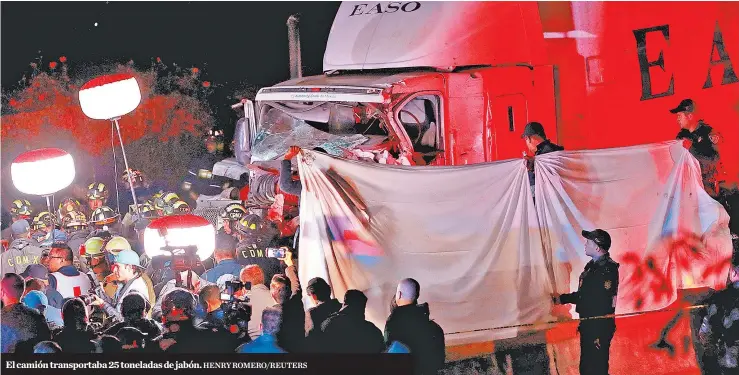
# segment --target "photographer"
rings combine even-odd
[[[122,250],[113,256],[113,263],[111,267],[112,272],[110,277],[119,283],[114,299],[111,301],[104,301],[100,296],[94,295],[92,304],[103,307],[108,316],[114,317],[119,321],[125,320],[120,311],[123,300],[130,293],[138,293],[148,299],[149,293],[148,287],[142,278],[143,269],[140,265],[139,257],[133,250]],[[109,299],[104,294],[102,298]],[[150,305],[152,301],[147,301]]]
[[[58,333],[54,335],[53,341],[59,344],[63,352],[68,353],[90,353],[95,351],[95,345],[91,342],[96,336],[93,330],[88,324],[89,318],[87,307],[81,299],[77,298],[73,298],[64,303],[62,313],[64,324],[64,328]]]
[[[242,269],[240,277],[242,283],[246,285],[251,285],[250,289],[245,288],[238,292],[237,296],[241,297],[243,295],[248,297],[252,308],[252,312],[248,327],[249,336],[253,339],[255,339],[262,334],[261,328],[261,320],[262,312],[267,308],[274,305],[275,302],[272,297],[269,289],[265,284],[265,277],[264,273],[260,267],[256,265],[249,265]]]
[[[201,327],[204,328],[219,328],[225,326],[224,316],[224,312],[220,305],[222,304],[219,286],[215,285],[208,285],[200,291],[199,296],[200,304],[205,313],[204,321]]]
[[[164,298],[167,294],[176,289],[183,289],[188,291],[193,294],[199,294],[204,287],[213,284],[199,277],[196,272],[189,270],[175,270],[175,278],[169,281],[164,285],[159,294],[159,297],[154,305],[152,315],[155,320],[163,314],[163,310],[162,306]]]
[[[170,353],[218,353],[233,352],[235,347],[232,340],[223,333],[196,327],[193,321],[197,302],[193,294],[181,288],[176,288],[163,296],[161,307],[162,319],[165,329],[163,335],[154,340],[155,345],[160,350]]]
[[[119,322],[108,329],[105,334],[116,336],[121,329],[127,327],[135,328],[146,334],[148,338],[153,339],[161,334],[162,328],[156,321],[146,318],[146,314],[152,305],[146,300],[144,296],[136,292],[131,292],[124,297],[121,304],[121,313],[123,317],[123,322]]]

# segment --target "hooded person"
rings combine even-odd
[[[36,264],[40,263],[43,250],[38,242],[31,238],[30,225],[26,220],[18,220],[11,225],[14,240],[11,243],[8,250],[1,255],[2,263],[1,270],[3,275],[7,273],[14,273],[19,274],[24,271],[31,264]]]

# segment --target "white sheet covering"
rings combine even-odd
[[[563,293],[576,288],[578,276],[586,262],[580,230],[598,227],[609,231],[613,238],[612,257],[621,264],[621,283],[617,313],[660,309],[675,300],[675,288],[720,284],[725,281],[731,245],[726,211],[702,191],[698,163],[677,141],[625,148],[553,153],[536,158],[536,206],[532,198],[524,165],[521,159],[478,165],[454,167],[403,167],[351,162],[304,150],[299,159],[299,169],[304,188],[301,196],[300,280],[321,276],[331,283],[336,298],[342,299],[347,289],[362,289],[368,296],[367,318],[383,329],[397,281],[410,276],[421,282],[421,301],[430,303],[431,315],[447,333],[447,346],[514,337],[520,328],[500,328],[552,320],[549,295],[553,290]],[[653,269],[646,266],[649,255],[653,257]],[[703,277],[706,270],[715,272]]]

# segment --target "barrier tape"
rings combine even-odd
[[[665,309],[642,312],[636,312],[620,314],[611,314],[592,317],[543,322],[535,323],[529,323],[480,329],[447,333],[445,335],[459,334],[497,330],[504,329],[524,327],[531,327],[551,324],[560,323],[568,323],[576,321],[583,321],[600,319],[604,319],[642,315],[675,311],[697,309],[707,307],[706,303],[701,305],[696,305],[673,309]]]

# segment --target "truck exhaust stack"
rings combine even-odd
[[[287,21],[289,47],[290,69],[290,79],[298,78],[302,78],[302,65],[299,28],[299,14],[294,14],[289,17]]]

